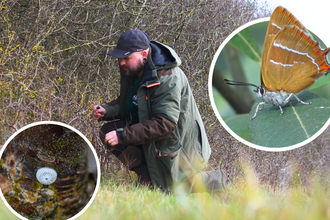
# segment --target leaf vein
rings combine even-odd
[[[257,52],[252,46],[241,33],[238,33],[238,34],[244,42],[249,48],[254,55],[255,53],[255,57],[256,56],[258,60],[262,60],[261,59],[258,53]]]
[[[290,101],[290,106],[291,106],[296,117],[305,133],[307,138],[311,137],[310,136],[307,131],[303,123],[302,122],[302,121],[299,115],[296,111],[295,108],[291,103]]]

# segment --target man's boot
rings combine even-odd
[[[229,181],[229,177],[226,172],[227,171],[221,170],[216,170],[212,171],[203,171],[195,175],[195,178],[192,178],[193,182],[191,180],[191,191],[197,193],[208,192],[214,198],[218,200],[226,202],[228,199],[229,193],[227,185],[228,185]]]

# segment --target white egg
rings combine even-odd
[[[38,170],[36,174],[37,180],[44,185],[49,185],[55,182],[57,178],[57,173],[54,169],[46,167],[45,167],[38,169]]]

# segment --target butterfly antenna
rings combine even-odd
[[[242,82],[241,82],[230,80],[223,78],[223,80],[224,80],[226,84],[230,85],[234,85],[247,86],[253,86],[257,88],[259,87],[253,84]]]

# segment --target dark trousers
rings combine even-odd
[[[151,180],[144,155],[142,146],[126,146],[120,145],[112,146],[105,142],[107,149],[119,159],[129,170],[134,171],[138,175],[138,179],[139,183],[144,184],[150,184]],[[100,139],[104,142],[106,134],[111,131],[121,128],[125,127],[128,123],[124,120],[115,121],[109,122],[105,124],[101,127],[100,134]]]

